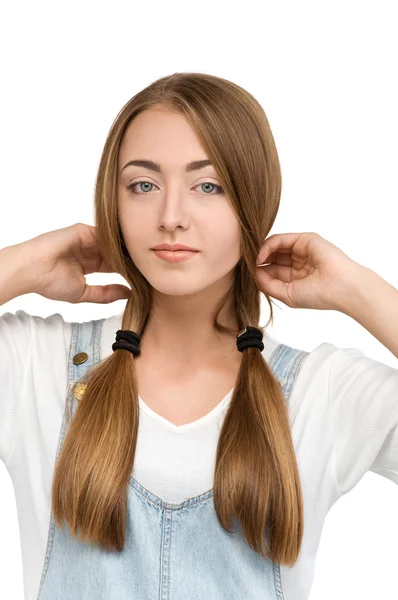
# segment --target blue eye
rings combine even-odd
[[[142,193],[134,191],[136,186],[140,184],[147,184],[151,186],[152,186],[156,185],[148,181],[143,180],[128,184],[125,188],[126,190],[127,191],[134,195],[145,195],[146,192],[149,192],[153,190],[147,190]],[[217,194],[222,194],[224,191],[222,187],[211,182],[205,182],[200,184],[199,183],[197,187],[207,185],[209,185],[218,190]],[[215,194],[205,193],[205,195],[217,195]]]
[[[136,185],[144,183],[147,184],[154,186],[152,185],[155,185],[150,182],[144,181],[139,181],[137,182],[131,183],[127,185],[125,189],[134,195],[139,195],[139,192],[135,192],[134,190]],[[148,190],[146,191],[150,191],[152,190]]]
[[[197,185],[199,186],[195,186],[197,187],[207,185],[214,186],[212,187],[218,189],[218,193],[223,193],[223,189],[222,187],[211,182],[205,182]],[[215,195],[213,194],[204,194],[207,195]]]

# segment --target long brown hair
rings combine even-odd
[[[260,246],[273,225],[279,207],[281,191],[281,170],[274,139],[264,110],[254,97],[235,83],[209,74],[191,73],[174,73],[152,83],[128,101],[115,118],[104,145],[95,186],[95,222],[99,242],[114,272],[121,273],[132,289],[124,310],[121,328],[143,333],[151,308],[151,286],[133,263],[125,245],[118,219],[117,201],[118,153],[126,128],[140,112],[160,105],[185,115],[196,132],[221,181],[222,185],[234,208],[241,227],[241,257],[235,268],[234,282],[216,310],[213,326],[218,332],[239,333],[248,325],[260,327],[261,291],[256,280],[256,262]],[[218,441],[214,479],[214,506],[220,525],[228,532],[234,515],[240,520],[244,537],[252,549],[276,562],[292,566],[297,560],[303,538],[303,502],[299,473],[289,425],[288,409],[281,387],[258,348],[244,350],[236,383]],[[133,470],[139,418],[137,383],[133,355],[126,351],[116,351],[90,369],[82,379],[87,387],[68,431],[55,468],[52,489],[52,510],[58,527],[68,522],[74,539],[78,532],[82,540],[119,551],[124,549],[127,511],[128,484]],[[239,329],[235,331],[218,322],[217,318],[223,306],[231,298]],[[272,298],[265,294],[270,310],[268,324],[273,322]],[[269,546],[266,541],[266,528],[269,528]]]

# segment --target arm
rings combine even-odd
[[[33,283],[30,276],[31,271],[29,258],[27,254],[26,248],[22,243],[6,247],[0,250],[0,306],[16,297],[24,294],[33,292]]]
[[[339,305],[338,310],[351,317],[359,323],[367,330],[398,358],[398,290],[372,270],[362,265],[358,265],[356,276],[350,279],[351,283],[348,284],[350,288],[344,295],[344,302]]]

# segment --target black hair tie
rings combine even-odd
[[[112,350],[114,351],[117,349],[124,349],[130,352],[134,355],[139,355],[141,351],[140,348],[140,342],[141,340],[139,334],[129,330],[117,330],[116,335],[116,341],[112,345]]]
[[[112,350],[121,349],[127,350],[134,355],[139,355],[141,351],[140,348],[140,344],[141,338],[138,334],[130,330],[118,330],[116,333],[116,340],[112,346]],[[241,352],[250,347],[258,348],[262,351],[264,349],[264,345],[262,341],[263,337],[262,331],[258,328],[250,326],[247,326],[245,330],[237,335],[237,349]]]
[[[264,345],[262,341],[263,337],[263,333],[259,328],[251,326],[247,326],[244,331],[237,335],[237,349],[241,352],[250,347],[258,348],[262,351],[264,349]]]

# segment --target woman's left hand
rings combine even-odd
[[[305,308],[327,310],[339,310],[352,290],[352,283],[358,275],[362,265],[351,259],[341,250],[318,234],[312,232],[298,233],[274,234],[267,238],[263,243],[260,249],[257,264],[272,263],[265,266],[257,267],[259,285],[264,292],[281,301],[291,308]]]

